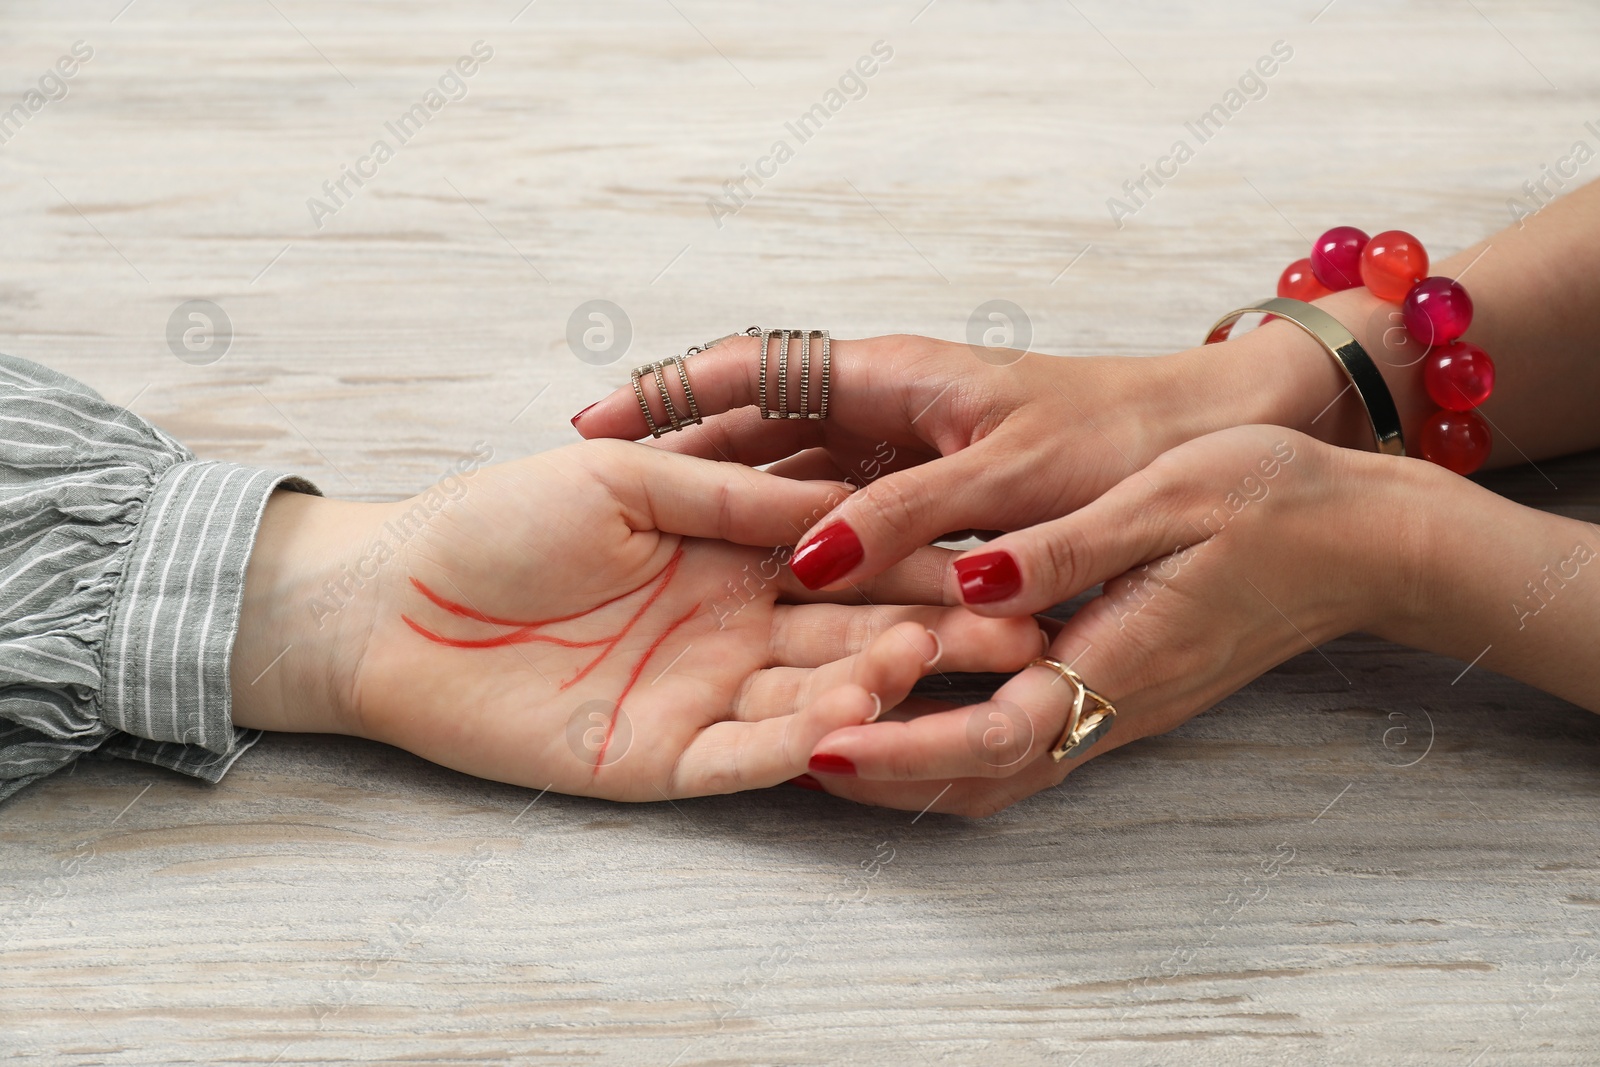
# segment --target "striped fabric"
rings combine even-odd
[[[314,487],[293,475],[198,459],[171,437],[68,377],[27,361],[0,354],[0,800],[85,753],[142,760],[215,782],[260,734],[232,726],[229,672],[247,562],[266,501],[275,487],[315,493]]]

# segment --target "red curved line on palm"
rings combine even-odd
[[[620,643],[648,610],[662,595],[670,583],[683,553],[681,545],[658,575],[661,583],[640,606],[597,657],[572,678],[561,684],[560,691],[564,691],[591,673]]]
[[[631,590],[587,610],[555,618],[525,623],[498,619],[437,595],[417,578],[411,578],[412,585],[431,602],[451,614],[492,625],[516,627],[512,632],[482,639],[447,638],[426,628],[402,613],[401,620],[425,639],[451,647],[477,649],[501,647],[532,642],[543,642],[569,648],[602,647],[598,655],[572,678],[561,684],[560,691],[565,691],[592,672],[626,637],[669,587],[684,553],[681,543],[659,573]],[[610,637],[579,642],[532,632],[540,627],[580,618],[660,581],[618,631]],[[669,636],[699,612],[702,605],[697,603],[655,637],[636,663],[618,697],[592,773],[598,775],[621,714],[622,704],[637,683],[645,667]]]
[[[567,648],[587,648],[605,646],[604,651],[572,680],[562,685],[563,690],[592,671],[626,635],[642,614],[658,597],[670,580],[683,553],[681,544],[661,571],[634,588],[583,611],[543,620],[520,622],[495,618],[441,596],[415,577],[410,579],[412,585],[429,601],[451,614],[494,625],[518,627],[515,632],[484,639],[462,639],[446,637],[422,626],[405,614],[401,619],[416,632],[428,640],[450,647],[467,648],[492,648],[534,642],[548,643]],[[645,602],[618,634],[580,642],[531,632],[541,627],[582,617],[638,592],[659,579],[663,579],[662,584]]]
[[[583,641],[573,641],[553,636],[533,633],[528,627],[506,634],[484,639],[465,639],[449,638],[426,629],[408,616],[402,615],[402,620],[416,632],[429,640],[442,645],[459,648],[493,648],[533,642],[548,643],[568,648],[590,648],[608,644],[612,639],[606,638]]]
[[[533,628],[576,619],[627,597],[651,584],[659,577],[659,573],[635,587],[588,609],[557,617],[542,620],[524,621],[502,619],[487,615],[467,606],[440,596],[419,579],[412,577],[409,581],[423,596],[440,608],[454,615],[493,625],[523,628]]]
[[[700,611],[701,606],[698,602],[690,610],[673,622],[660,634],[654,639],[636,665],[624,687],[618,697],[592,772],[592,777],[597,776],[601,767],[621,713],[622,704],[640,677],[647,663],[670,635]]]

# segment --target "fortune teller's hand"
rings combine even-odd
[[[1163,357],[1064,358],[906,336],[832,341],[829,415],[825,421],[760,419],[759,340],[741,335],[724,340],[686,362],[703,424],[661,438],[658,448],[772,467],[774,474],[864,483],[809,533],[794,558],[793,570],[808,588],[833,588],[880,573],[915,550],[953,532],[1014,530],[1060,517],[1089,502],[1167,449],[1214,430],[1256,422],[1306,426],[1362,444],[1359,404],[1338,404],[1316,419],[1345,385],[1329,357],[1292,327],[1278,322],[1228,341]],[[625,385],[573,418],[585,438],[640,438],[648,430],[633,390]],[[678,411],[688,410],[679,380],[670,373],[664,379]],[[660,425],[668,422],[648,376],[645,394]],[[788,396],[793,407],[802,377],[791,354]],[[821,378],[814,358],[809,378],[813,410]]]
[[[861,724],[902,701],[919,678],[933,670],[1017,670],[1043,647],[1033,619],[985,619],[958,608],[818,604],[786,574],[784,549],[849,488],[835,483],[804,482],[618,442],[591,442],[451,477],[422,496],[387,506],[336,502],[285,492],[273,496],[251,561],[233,669],[237,725],[352,734],[383,741],[467,773],[542,789],[639,801],[771,786],[802,773],[817,741],[839,727]],[[886,604],[936,601],[948,554],[932,548],[861,589],[861,599]]]
[[[1600,712],[1600,664],[1592,654],[1595,621],[1600,619],[1600,579],[1583,577],[1600,563],[1600,535],[1593,525],[1519,506],[1429,462],[1341,449],[1279,427],[1250,425],[1210,434],[1167,452],[1070,516],[995,539],[957,559],[1016,573],[1015,593],[971,610],[998,617],[1038,611],[1104,584],[1054,636],[1049,654],[1113,704],[1117,712],[1102,739],[1057,763],[1048,754],[1066,726],[1072,684],[1045,665],[1026,670],[1002,687],[987,705],[841,728],[819,742],[815,768],[849,772],[815,775],[828,791],[862,801],[919,811],[935,800],[934,810],[984,815],[1058,782],[1085,760],[1179,725],[1285,660],[1354,629],[1502,671]],[[960,598],[952,573],[944,594],[949,603]]]

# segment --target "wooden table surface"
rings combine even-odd
[[[0,143],[0,349],[71,372],[212,456],[295,467],[334,495],[383,500],[420,489],[481,438],[506,457],[571,441],[567,417],[643,361],[749,324],[826,326],[842,337],[904,330],[960,339],[979,304],[1005,298],[1026,310],[1036,348],[1065,355],[1157,353],[1191,345],[1218,311],[1260,294],[1319,229],[1342,221],[1415,230],[1443,255],[1507,224],[1510,200],[1581,140],[1600,146],[1600,11],[1579,0],[1081,3],[662,0],[355,4],[301,0],[5,0],[0,3],[0,110],[23,97],[78,40],[93,55]],[[215,788],[140,764],[85,762],[0,807],[0,1053],[23,1063],[553,1063],[1574,1064],[1600,1058],[1599,719],[1491,672],[1356,636],[1298,657],[1183,729],[1096,761],[1064,785],[983,822],[871,810],[794,789],[629,808],[475,781],[375,744],[290,735],[267,738]],[[351,196],[310,208],[477,41],[493,56]],[[1600,519],[1600,464],[1591,455],[1487,479],[1539,507]],[[210,299],[232,323],[226,354],[205,366],[176,359],[166,332],[177,307]],[[573,310],[601,298],[625,311],[632,347],[598,364],[577,359],[565,340]],[[1281,40],[1293,53],[1205,144],[1187,128]],[[803,143],[787,128],[879,43],[893,55]],[[1194,157],[1117,227],[1106,203],[1182,137]],[[783,138],[795,151],[742,204],[707,205]]]

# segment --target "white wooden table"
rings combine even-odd
[[[570,441],[566,417],[642,362],[751,323],[825,325],[844,337],[902,330],[962,338],[974,307],[993,298],[1017,302],[1046,352],[1148,354],[1190,345],[1218,310],[1264,291],[1311,234],[1340,221],[1413,229],[1445,253],[1506,224],[1507,200],[1600,122],[1600,12],[1579,0],[1123,4],[930,1],[745,5],[725,0],[395,2],[7,0],[0,2],[0,105],[10,107],[81,39],[94,55],[0,146],[0,348],[79,376],[214,457],[295,466],[333,494],[374,500],[416,491],[480,438],[506,457]],[[24,1063],[982,1063],[1583,1063],[1600,1056],[1599,720],[1560,701],[1465,665],[1355,637],[1299,657],[1184,729],[1095,762],[1064,786],[984,822],[868,810],[795,789],[631,808],[481,783],[371,743],[271,736],[215,788],[142,765],[87,762],[0,807],[0,1053]],[[1106,206],[1279,40],[1294,54],[1120,229]],[[1538,506],[1600,519],[1600,463],[1586,457],[1490,482]],[[600,366],[578,360],[565,342],[569,315],[595,298],[620,305],[633,330],[630,352]],[[359,160],[480,39],[494,55],[381,166]],[[232,325],[226,354],[205,366],[174,358],[167,320],[188,299],[215,301]],[[787,128],[881,40],[894,54],[802,144]],[[787,136],[795,152],[719,227],[706,203]],[[306,202],[358,164],[373,174],[317,226]]]

